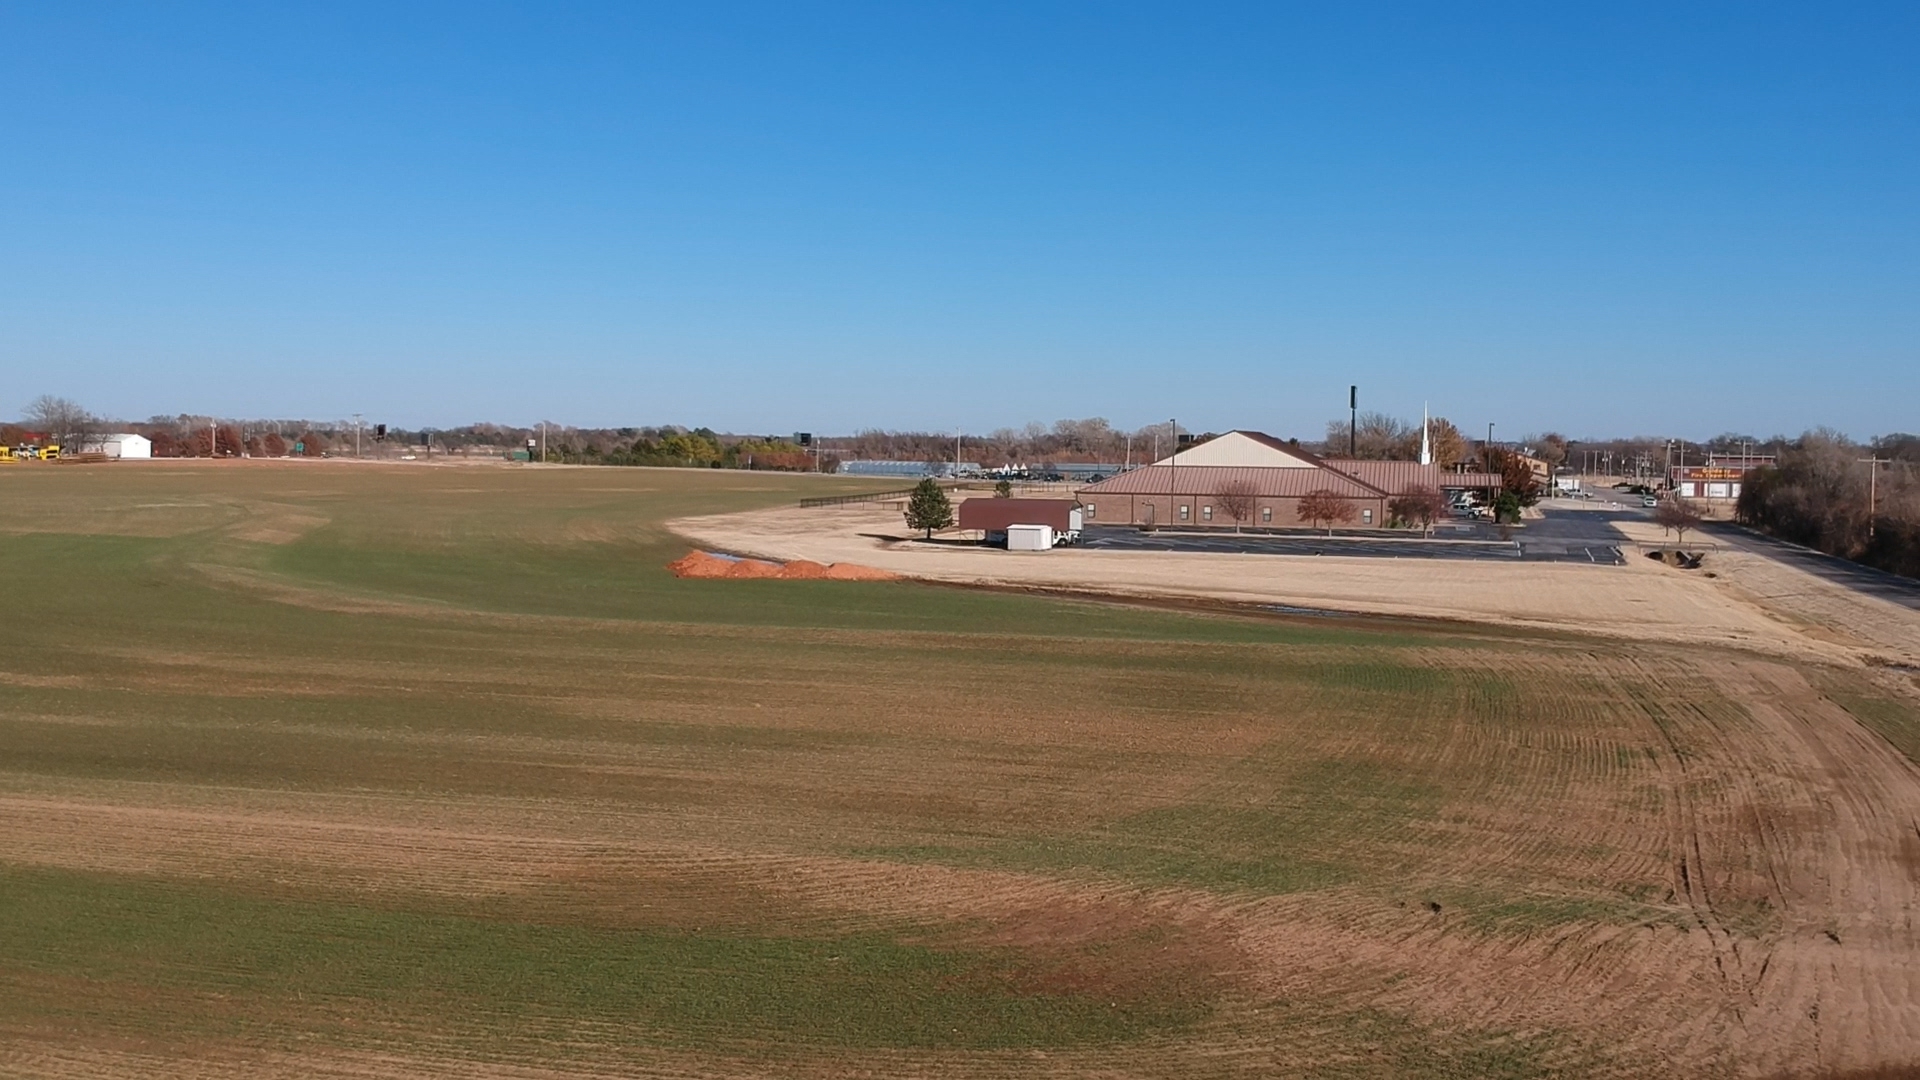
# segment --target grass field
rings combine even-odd
[[[0,1073],[45,1076],[421,1075],[1002,1076],[1786,1076],[1920,1062],[1920,959],[1910,922],[1920,861],[1920,710],[1899,681],[1745,655],[1362,620],[1287,620],[1085,603],[902,582],[677,581],[661,567],[686,549],[661,523],[691,514],[779,505],[844,481],[675,470],[154,463],[0,471],[0,587],[12,635],[0,678]]]

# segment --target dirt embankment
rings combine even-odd
[[[1062,549],[1041,553],[1018,553],[902,537],[898,512],[870,505],[817,509],[784,508],[675,520],[668,527],[703,546],[779,560],[852,561],[904,576],[928,580],[1087,591],[1122,596],[1199,598],[1422,618],[1452,619],[1679,644],[1724,644],[1777,654],[1855,664],[1868,658],[1854,643],[1865,635],[1837,636],[1806,632],[1808,617],[1778,610],[1730,583],[1636,558],[1626,568],[1563,563],[1407,559],[1329,556],[1309,558],[1264,555]],[[1873,621],[1878,611],[1848,614],[1823,608],[1820,621]],[[1780,572],[1811,577],[1785,566]]]
[[[680,578],[695,578],[872,581],[897,580],[901,575],[885,570],[849,563],[826,564],[807,560],[794,560],[783,563],[766,560],[725,556],[696,550],[668,565],[668,569]]]

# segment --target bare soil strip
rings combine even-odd
[[[1403,616],[1488,622],[1504,626],[1594,634],[1642,641],[1733,645],[1751,650],[1849,663],[1883,661],[1920,663],[1920,612],[1856,593],[1793,568],[1742,551],[1714,555],[1714,577],[1631,558],[1625,568],[1551,563],[1434,562],[1333,556],[1297,557],[1174,552],[1115,552],[1060,549],[1043,553],[1019,553],[907,540],[896,512],[882,506],[858,505],[823,509],[787,508],[675,520],[669,527],[702,546],[761,558],[856,561],[924,580],[1075,589],[1121,596],[1180,596]]]

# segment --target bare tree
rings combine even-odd
[[[1684,545],[1685,532],[1699,526],[1703,519],[1699,511],[1688,501],[1678,498],[1669,498],[1661,501],[1652,514],[1652,521],[1664,529],[1677,535],[1676,544]]]
[[[1419,427],[1379,411],[1360,413],[1352,428],[1353,456],[1360,459],[1379,460],[1408,460],[1417,455],[1419,443]],[[1330,421],[1327,426],[1327,445],[1329,453],[1344,456],[1349,442],[1349,418]]]
[[[1306,522],[1318,527],[1324,522],[1330,537],[1334,524],[1351,522],[1356,516],[1355,508],[1350,501],[1328,489],[1321,488],[1310,491],[1300,498],[1297,507],[1297,513],[1301,521]]]
[[[1418,523],[1424,534],[1430,534],[1432,523],[1445,515],[1447,506],[1445,498],[1438,490],[1422,485],[1416,485],[1408,489],[1389,503],[1389,510],[1393,517],[1410,524]]]
[[[1236,532],[1240,531],[1242,524],[1253,516],[1256,500],[1256,490],[1253,484],[1245,480],[1231,480],[1221,485],[1215,496],[1216,501],[1224,514],[1234,521]]]
[[[1533,454],[1555,469],[1566,462],[1568,455],[1568,440],[1562,435],[1556,432],[1548,432],[1542,435],[1530,437],[1527,441],[1533,446]]]
[[[25,412],[26,421],[61,446],[76,449],[90,437],[97,433],[98,421],[75,401],[52,395],[42,395],[29,404]]]

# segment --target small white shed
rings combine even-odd
[[[151,440],[137,433],[118,433],[85,440],[78,450],[82,453],[102,453],[111,458],[138,459],[148,459],[152,457]]]
[[[1054,529],[1049,525],[1012,524],[1006,528],[1008,551],[1048,551],[1054,546]]]

